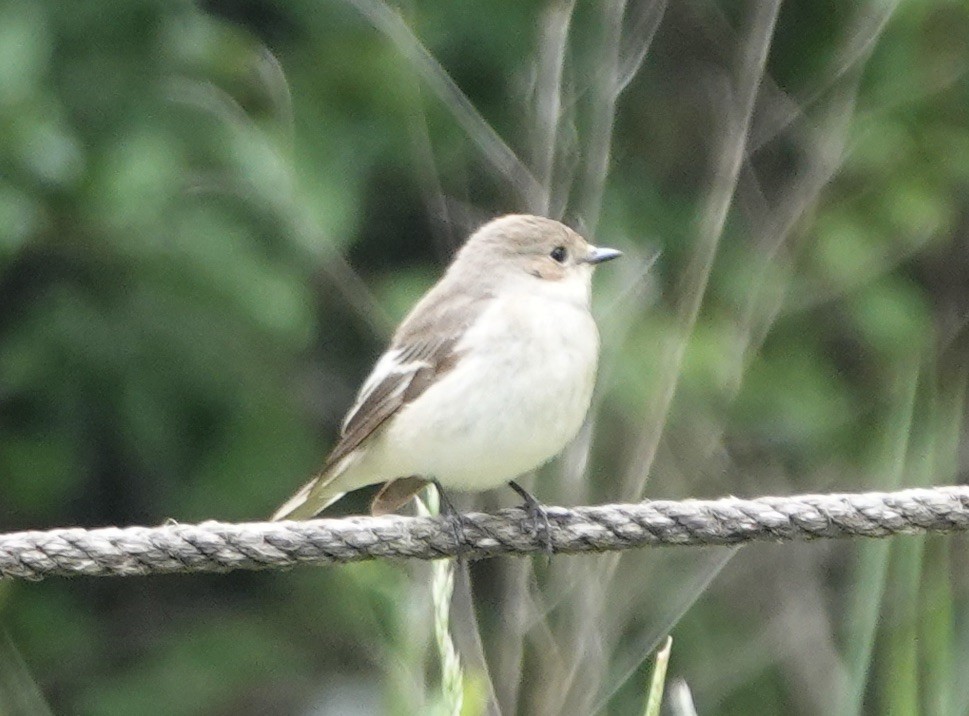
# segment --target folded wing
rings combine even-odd
[[[382,356],[362,388],[355,403],[344,420],[339,441],[328,457],[320,474],[305,485],[272,516],[272,520],[287,519],[304,519],[312,516],[342,497],[339,478],[347,468],[351,458],[358,449],[365,450],[367,441],[404,406],[417,398],[457,363],[458,355],[455,351],[458,336],[435,336],[431,339],[394,347]]]

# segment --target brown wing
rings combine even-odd
[[[390,349],[382,356],[362,388],[342,427],[340,440],[329,455],[320,474],[308,483],[273,515],[272,519],[301,519],[314,515],[342,496],[334,482],[341,475],[336,469],[344,459],[360,447],[403,407],[423,394],[439,377],[454,367],[459,359],[456,348],[460,338],[484,308],[491,296],[487,291],[470,292],[447,273],[438,284],[421,299],[397,331]],[[388,497],[403,499],[404,489],[389,492]],[[399,488],[416,487],[416,482],[405,481]]]
[[[454,350],[458,338],[452,337],[393,349],[383,356],[362,389],[356,403],[344,420],[340,440],[327,458],[323,470],[324,475],[363,443],[403,406],[417,398],[441,376],[456,364],[457,356]]]

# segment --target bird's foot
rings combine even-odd
[[[439,513],[448,523],[455,541],[456,547],[456,557],[459,561],[469,549],[469,544],[465,528],[464,517],[453,505],[438,480],[434,479],[432,481],[438,494],[440,506],[439,507]]]
[[[514,481],[508,483],[524,500],[523,508],[527,515],[527,529],[542,547],[547,557],[551,557],[553,553],[553,547],[551,539],[551,524],[547,510],[534,496]]]

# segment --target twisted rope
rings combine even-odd
[[[464,543],[458,544],[456,531],[444,518],[392,516],[233,524],[212,522],[145,527],[27,531],[0,535],[0,577],[36,580],[51,576],[129,576],[153,574],[275,569],[304,564],[322,565],[385,558],[433,559],[458,556],[471,560],[508,554],[522,555],[542,550],[545,545],[522,509],[506,509],[495,514],[469,513],[462,515]],[[662,545],[732,545],[754,541],[779,541],[964,531],[969,530],[969,486],[956,486],[883,493],[834,494],[742,499],[731,497],[714,500],[659,501],[574,508],[549,507],[549,542],[554,553],[599,552]]]

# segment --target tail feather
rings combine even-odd
[[[315,490],[319,485],[320,480],[316,478],[305,485],[279,508],[271,517],[271,521],[288,520],[298,520],[309,519],[315,516],[323,510],[343,497],[346,492],[332,493],[326,493],[321,490]]]
[[[366,474],[362,475],[354,468],[364,453],[358,450],[340,460],[334,465],[308,482],[272,515],[271,520],[275,521],[287,519],[292,520],[310,519],[340,499],[348,492],[371,483]]]

